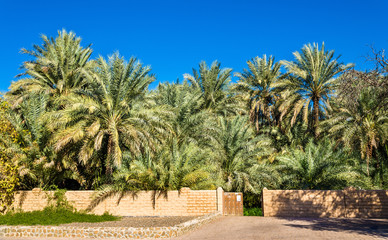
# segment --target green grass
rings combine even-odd
[[[97,215],[80,212],[72,211],[68,209],[62,208],[46,208],[41,211],[26,212],[22,212],[8,213],[4,215],[0,215],[0,225],[56,225],[75,222],[93,222],[114,221],[119,219],[119,217],[116,217],[109,214]]]
[[[244,216],[263,216],[262,209],[260,208],[244,208]]]

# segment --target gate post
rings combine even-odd
[[[223,213],[223,200],[224,190],[220,187],[218,187],[216,191],[217,205],[217,211],[221,213],[222,215]]]
[[[262,191],[261,201],[262,209],[263,216],[267,216],[265,214],[267,209],[265,207],[265,201],[264,203],[265,199],[265,196],[264,196],[267,190],[268,190],[265,186]]]

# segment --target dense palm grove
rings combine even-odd
[[[247,68],[235,75],[239,81],[231,83],[232,69],[224,68],[216,61],[209,65],[203,62],[180,82],[162,83],[155,89],[149,91],[149,84],[156,80],[149,67],[132,57],[127,61],[117,53],[105,58],[91,59],[92,47],[82,47],[80,39],[71,32],[61,31],[56,38],[42,37],[43,45],[34,45],[33,50],[22,50],[31,60],[23,63],[23,72],[1,99],[0,173],[2,191],[11,185],[15,189],[49,188],[53,186],[70,189],[100,189],[102,196],[136,190],[152,190],[158,197],[170,190],[178,190],[183,187],[195,189],[214,189],[220,185],[227,191],[243,191],[249,204],[255,204],[263,187],[271,189],[339,189],[349,186],[365,189],[388,189],[388,65],[383,50],[372,55],[377,68],[367,72],[355,71],[352,64],[342,64],[333,51],[327,51],[323,45],[306,45],[299,51],[294,53],[295,60],[277,62],[273,56],[256,57],[247,62]]]

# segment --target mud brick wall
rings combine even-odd
[[[273,217],[347,217],[370,218],[388,218],[388,191],[384,190],[358,190],[351,188],[343,190],[271,190],[263,189],[263,206],[264,216]]]
[[[344,191],[345,199],[346,217],[371,218],[388,218],[388,190],[368,190],[360,191],[350,190]]]
[[[209,191],[200,190],[196,191],[191,191],[191,192],[188,196],[187,200],[187,204],[189,207],[187,209],[187,214],[190,215],[204,215],[210,213],[217,212],[217,192],[215,191]]]
[[[192,190],[189,188],[182,188],[180,192],[176,191],[169,191],[167,197],[161,196],[156,198],[154,209],[153,202],[152,191],[141,191],[134,194],[129,194],[121,199],[118,204],[118,196],[114,196],[107,199],[98,204],[91,212],[97,214],[103,214],[105,211],[118,216],[200,216],[221,211],[219,199],[218,195],[223,194],[223,190],[220,188],[216,190]],[[52,195],[54,192],[46,192],[39,189],[34,189],[31,191],[19,191],[15,196],[14,208],[27,211],[41,210],[48,205],[48,200],[47,195]],[[67,191],[65,194],[67,201],[78,210],[86,210],[92,201],[95,191]]]

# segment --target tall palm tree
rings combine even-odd
[[[350,163],[355,160],[351,160],[343,151],[333,151],[333,145],[328,141],[324,141],[316,145],[311,140],[304,149],[294,149],[277,158],[278,162],[277,169],[282,176],[282,183],[284,188],[289,189],[341,189],[347,186],[365,186],[368,184],[359,171],[357,171],[357,163]]]
[[[47,94],[53,97],[64,94],[68,94],[81,88],[85,85],[85,78],[90,74],[90,70],[92,63],[89,59],[92,53],[90,46],[84,48],[80,46],[81,38],[77,37],[73,32],[67,32],[64,30],[58,32],[58,35],[55,39],[42,35],[43,46],[34,45],[34,50],[30,50],[22,49],[22,53],[27,54],[33,58],[33,60],[24,62],[23,65],[24,73],[20,75],[26,77],[12,83],[10,87],[10,91],[7,94],[7,98],[15,105],[19,104],[32,93],[41,94]]]
[[[257,133],[259,130],[259,124],[270,126],[271,125],[276,125],[278,120],[275,114],[278,97],[277,90],[275,85],[281,76],[280,68],[282,64],[275,62],[275,58],[271,56],[267,59],[266,54],[261,58],[257,57],[251,60],[247,61],[248,69],[244,69],[242,73],[237,73],[236,76],[239,77],[239,81],[235,87],[238,91],[248,95],[250,112],[250,120],[255,126]]]
[[[95,74],[89,80],[90,88],[83,91],[76,95],[67,96],[66,99],[61,99],[66,103],[64,109],[49,114],[50,124],[52,130],[58,129],[54,141],[56,151],[66,151],[73,145],[79,146],[78,158],[83,164],[87,164],[90,160],[98,159],[105,155],[103,159],[107,176],[111,177],[113,166],[120,167],[122,160],[122,148],[126,148],[133,153],[139,152],[145,144],[151,144],[163,129],[161,115],[163,108],[148,108],[145,94],[150,83],[154,80],[154,76],[150,74],[150,67],[141,65],[134,57],[127,63],[118,54],[114,54],[107,61],[101,57],[96,62]]]
[[[313,131],[316,138],[318,137],[318,126],[320,117],[320,113],[324,112],[329,103],[329,99],[333,92],[336,85],[337,75],[354,66],[350,64],[345,65],[338,62],[339,57],[334,58],[334,51],[326,51],[323,42],[320,50],[317,44],[312,45],[310,44],[304,46],[300,52],[294,52],[296,61],[292,62],[286,61],[282,61],[289,73],[289,77],[277,85],[284,88],[283,95],[284,101],[280,108],[284,114],[292,112],[293,116],[290,124],[294,124],[297,117],[303,109],[303,120],[307,124],[310,110],[313,116],[313,121],[310,126]]]
[[[160,84],[155,92],[153,97],[157,106],[168,106],[173,114],[169,115],[168,122],[172,129],[173,137],[177,140],[179,145],[186,142],[194,143],[202,147],[211,145],[214,140],[214,133],[216,128],[215,121],[212,121],[211,114],[206,110],[202,110],[201,107],[203,103],[203,99],[200,91],[194,91],[186,81],[182,84],[177,83],[173,84],[168,83]]]
[[[210,69],[204,60],[199,65],[199,71],[193,69],[193,75],[188,74],[184,74],[184,78],[190,82],[194,90],[199,90],[202,94],[203,102],[202,109],[207,109],[213,112],[218,113],[225,115],[227,113],[234,113],[239,111],[238,107],[234,98],[229,95],[229,84],[231,80],[231,75],[232,69],[229,68],[221,69],[221,65],[219,62],[215,61],[211,64]]]
[[[349,105],[340,107],[337,112],[330,118],[323,122],[323,127],[328,129],[329,134],[345,144],[345,146],[357,151],[360,151],[362,158],[366,158],[368,176],[369,174],[369,163],[373,153],[373,149],[377,150],[380,144],[383,147],[388,137],[388,116],[386,108],[380,108],[382,99],[377,98],[373,88],[363,90],[358,99],[354,100],[355,102],[354,107]]]
[[[224,188],[228,191],[239,191],[255,193],[259,193],[263,186],[271,186],[276,185],[277,180],[277,176],[273,169],[268,165],[259,163],[259,157],[272,153],[271,142],[263,135],[255,136],[254,132],[247,123],[247,119],[245,117],[237,116],[230,120],[222,117],[219,119],[220,129],[218,137],[219,144],[215,149],[213,158],[216,159],[219,165],[221,174],[224,184]]]

